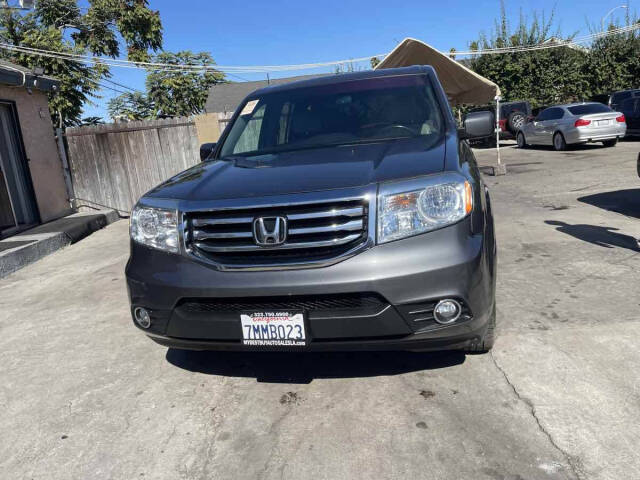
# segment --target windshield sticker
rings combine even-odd
[[[255,108],[258,103],[258,100],[252,100],[248,102],[247,102],[240,114],[241,115],[247,115],[253,113],[253,112]]]

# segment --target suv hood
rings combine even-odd
[[[202,163],[179,174],[148,192],[144,197],[167,198],[195,201],[255,197],[361,186],[376,182],[420,176],[443,171],[445,158],[445,142],[443,138],[434,144],[432,138],[421,137],[409,139],[301,150],[249,157],[236,157],[232,160],[219,160]]]

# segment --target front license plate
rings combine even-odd
[[[304,315],[300,312],[248,312],[246,313],[241,313],[240,317],[243,335],[243,344],[254,346],[305,346],[307,339],[305,330]]]

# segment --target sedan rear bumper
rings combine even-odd
[[[626,133],[626,124],[622,122],[616,122],[616,125],[603,128],[583,127],[571,128],[564,132],[565,140],[567,144],[595,142],[599,142],[603,141],[623,138]]]

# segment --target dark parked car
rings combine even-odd
[[[627,127],[626,136],[636,136],[640,135],[640,97],[631,98],[628,98],[622,102],[619,109],[625,116]]]
[[[500,103],[500,116],[498,121],[500,130],[500,139],[512,139],[516,138],[517,131],[526,123],[527,118],[531,116],[532,111],[529,102],[525,101],[516,101],[512,102],[506,102]],[[494,131],[490,135],[477,139],[473,139],[473,143],[483,143],[491,146],[495,146],[496,138]],[[469,112],[472,113],[483,111],[487,111],[494,115],[494,123],[495,121],[495,106],[490,105],[483,107],[474,109]]]
[[[604,93],[602,94],[598,94],[594,95],[587,100],[590,102],[594,102],[601,103],[608,106],[610,105],[611,98],[611,94],[609,93]]]
[[[405,349],[414,351],[448,349],[483,352],[493,346],[495,322],[496,245],[489,195],[465,137],[487,135],[493,128],[489,113],[471,114],[459,132],[442,88],[432,67],[413,67],[331,76],[265,88],[252,93],[240,106],[217,144],[203,146],[204,162],[170,179],[143,196],[131,214],[131,255],[125,270],[134,324],[160,344],[184,349],[313,350]]]
[[[630,90],[619,91],[612,93],[609,102],[609,106],[614,110],[620,110],[624,101],[634,98],[640,98],[640,89],[628,89]]]

